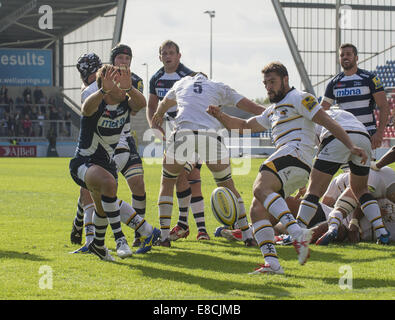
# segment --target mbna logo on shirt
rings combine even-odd
[[[346,89],[337,90],[336,93],[336,97],[343,97],[347,96],[360,95],[362,94],[361,90],[357,88],[356,89],[352,88],[350,89],[344,88]]]
[[[103,120],[100,126],[106,128],[118,128],[124,125],[125,121],[125,118],[122,118],[118,120],[109,120],[103,119]]]

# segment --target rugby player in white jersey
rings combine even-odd
[[[156,127],[152,120],[154,114],[158,107],[159,102],[163,99],[175,82],[186,76],[191,74],[193,71],[180,62],[181,54],[179,46],[173,41],[167,39],[159,46],[159,59],[163,65],[150,79],[149,88],[150,93],[146,112],[147,120],[151,128],[159,130],[162,134],[168,138],[174,128],[174,120],[177,114],[177,106],[174,106],[166,112],[165,123],[166,132],[162,127]],[[164,246],[171,246],[170,241],[174,241],[182,238],[187,238],[189,234],[188,212],[185,208],[185,203],[191,201],[191,210],[198,229],[197,240],[209,240],[210,238],[206,229],[204,211],[204,200],[201,189],[201,179],[200,174],[201,162],[193,164],[187,163],[185,166],[185,171],[181,172],[177,179],[176,186],[176,193],[179,210],[179,216],[177,224],[171,229],[170,234],[169,241],[163,241],[157,244]],[[161,229],[170,228],[170,219],[162,217]]]
[[[171,218],[173,193],[176,181],[186,162],[195,162],[198,156],[207,166],[212,173],[218,186],[229,187],[238,199],[240,211],[237,223],[242,231],[242,238],[245,243],[254,241],[253,236],[246,217],[244,203],[233,182],[228,150],[222,141],[224,139],[218,131],[224,128],[216,119],[207,114],[206,110],[210,104],[225,105],[234,105],[245,111],[255,114],[263,112],[264,108],[244,97],[228,86],[222,83],[209,80],[204,74],[198,73],[192,76],[187,76],[176,82],[163,99],[153,117],[152,121],[157,126],[161,125],[165,114],[168,109],[176,105],[178,106],[178,113],[175,119],[175,130],[167,141],[167,150],[164,156],[161,186],[159,196],[159,216]],[[161,229],[161,240],[165,241],[169,236],[169,229]],[[183,154],[183,150],[187,152],[185,157]],[[190,203],[185,203],[187,209]]]
[[[383,225],[381,218],[380,209],[377,202],[368,189],[368,181],[372,148],[369,135],[364,125],[351,113],[335,107],[333,107],[326,111],[331,118],[338,122],[349,135],[354,144],[367,152],[367,158],[360,158],[351,154],[349,150],[324,127],[317,126],[317,132],[320,143],[318,153],[310,177],[309,183],[306,194],[300,206],[297,218],[298,224],[305,229],[316,212],[319,200],[325,192],[333,176],[343,164],[348,164],[350,169],[350,186],[338,199],[335,205],[335,209],[330,213],[329,230],[315,243],[321,245],[325,245],[337,238],[337,232],[344,215],[350,214],[359,204],[365,216],[374,224],[377,237],[380,243],[385,243],[389,242],[389,235]],[[347,209],[346,213],[343,209]]]
[[[348,233],[351,241],[351,233],[357,233],[352,238],[358,240],[359,238],[363,241],[375,241],[379,243],[383,243],[377,230],[384,229],[389,233],[389,240],[394,240],[395,224],[394,217],[395,213],[393,205],[395,201],[395,173],[393,169],[389,167],[384,167],[379,171],[370,170],[367,184],[373,198],[377,201],[381,211],[380,218],[373,219],[373,223],[363,214],[360,208],[354,208],[349,205],[355,203],[352,199],[340,206],[342,212],[348,213],[352,211],[346,218],[341,220],[349,229]],[[338,200],[341,196],[350,186],[350,172],[348,171],[339,175],[332,180],[322,199],[322,203],[330,207],[335,207]],[[327,214],[329,223],[331,219],[331,215],[332,210]]]
[[[246,120],[224,114],[217,106],[210,106],[208,112],[222,122],[227,129],[239,129],[241,133],[245,128],[258,133],[272,128],[272,135],[276,150],[261,166],[253,187],[253,199],[250,210],[250,214],[253,225],[254,235],[266,263],[255,270],[252,274],[269,273],[283,274],[284,270],[280,265],[274,243],[274,232],[271,221],[271,216],[280,221],[286,228],[293,240],[293,244],[298,255],[298,261],[302,265],[306,262],[309,256],[309,242],[311,238],[311,230],[301,228],[291,213],[284,199],[300,188],[304,187],[308,180],[314,155],[315,135],[315,123],[325,126],[329,130],[351,150],[352,154],[365,157],[364,151],[354,145],[345,131],[321,109],[315,97],[308,93],[300,91],[294,88],[290,89],[287,68],[279,62],[273,62],[262,68],[263,82],[270,100],[273,104],[260,115]]]

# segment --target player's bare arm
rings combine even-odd
[[[361,148],[355,146],[352,142],[348,135],[340,125],[335,121],[321,108],[314,116],[312,120],[316,123],[323,126],[327,129],[338,139],[351,151],[351,153],[356,155],[362,158],[361,163],[366,163],[367,159],[366,152]]]
[[[156,111],[158,106],[159,100],[158,96],[155,95],[150,93],[148,101],[148,106],[146,112],[147,120],[151,128],[152,126],[152,119]]]
[[[163,122],[163,119],[164,115],[169,109],[177,104],[177,101],[172,99],[164,98],[159,104],[158,108],[154,114],[152,118],[152,123],[156,125],[157,126],[161,126]]]
[[[220,110],[220,107],[211,105],[207,108],[207,113],[214,117],[219,121],[229,130],[234,129],[238,129],[240,133],[247,129],[251,130],[253,132],[261,132],[267,130],[257,122],[255,118],[251,118],[246,120],[236,117],[231,116],[224,113]]]
[[[375,149],[381,146],[386,125],[387,125],[390,113],[389,105],[384,91],[380,91],[373,94],[373,97],[379,109],[379,124],[376,132],[371,138],[372,145],[372,149]]]
[[[237,107],[245,111],[253,114],[258,115],[262,114],[265,110],[265,107],[262,106],[254,102],[247,98],[242,98],[236,105]]]

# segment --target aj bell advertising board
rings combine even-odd
[[[32,49],[22,49],[0,48],[0,85],[11,86],[52,86],[52,50]]]

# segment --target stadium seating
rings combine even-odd
[[[372,72],[380,78],[387,93],[389,93],[392,95],[388,98],[389,106],[393,115],[395,112],[395,60],[387,60],[384,65],[378,65],[374,71]],[[384,134],[384,138],[395,138],[395,129],[392,123],[386,126]],[[374,113],[378,126],[379,122],[378,112],[377,108]]]
[[[385,88],[391,87],[395,87],[395,60],[387,60],[385,65],[378,65],[374,71],[372,72],[374,73],[381,79]]]

